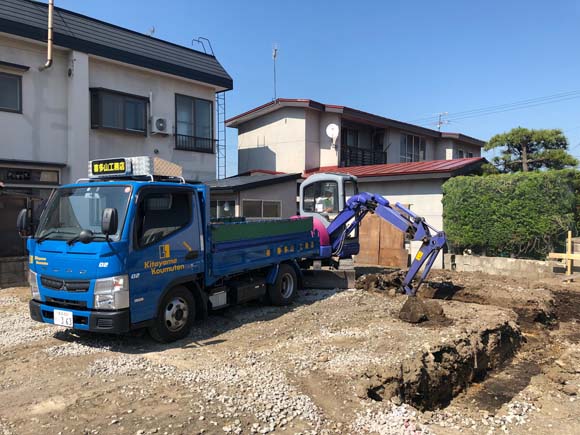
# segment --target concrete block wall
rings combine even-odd
[[[444,259],[444,269],[469,272],[483,272],[495,275],[501,275],[533,279],[537,279],[553,277],[556,272],[561,272],[564,270],[562,264],[555,261],[546,261],[506,258],[449,254],[445,254]],[[575,271],[580,271],[580,266],[574,267]]]
[[[0,259],[0,289],[9,287],[24,286],[28,285],[28,280],[27,276],[28,270],[28,257],[4,257]]]

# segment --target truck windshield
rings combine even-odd
[[[119,240],[126,214],[128,203],[131,193],[131,186],[115,186],[95,186],[58,189],[51,198],[42,215],[35,237],[38,238],[58,240],[69,240],[78,235],[83,229],[92,231],[95,235],[95,241],[104,240],[101,229],[102,212],[106,208],[117,208],[119,223],[117,233],[109,236],[111,240]]]

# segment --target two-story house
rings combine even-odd
[[[348,107],[324,104],[309,99],[284,99],[280,98],[226,120],[226,126],[238,129],[238,171],[265,170],[292,173],[300,172],[306,176],[318,172],[342,172],[357,175],[359,182],[359,190],[382,194],[391,201],[408,205],[435,227],[443,228],[442,185],[445,180],[456,175],[476,173],[485,161],[480,154],[485,142],[459,133],[447,133],[387,118]],[[408,255],[418,248],[417,243],[404,247],[402,235],[394,233],[377,219],[369,218],[360,229],[367,240],[358,259],[368,263],[405,266]],[[336,134],[327,135],[327,130]]]
[[[306,99],[279,99],[273,101],[226,120],[226,126],[238,129],[238,172],[245,172],[255,168],[286,172],[304,172],[323,167],[345,167],[479,157],[485,142],[459,133],[446,133],[391,119],[343,106],[329,105]],[[326,129],[331,123],[338,127],[339,134],[334,144],[331,138],[327,136]]]
[[[118,156],[152,155],[183,165],[185,178],[201,180],[216,179],[216,95],[233,88],[232,79],[214,55],[195,50],[59,8],[54,8],[52,63],[46,68],[39,68],[47,63],[48,5],[28,0],[1,0],[0,5],[0,152],[0,214],[0,237],[10,249],[0,249],[0,256],[22,254],[22,247],[14,228],[16,212],[23,204],[22,194],[44,198],[54,186],[87,177],[88,160]],[[17,194],[7,197],[8,190]]]

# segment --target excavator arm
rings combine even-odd
[[[334,219],[327,228],[332,246],[332,255],[341,258],[347,237],[355,230],[368,213],[374,213],[404,233],[411,240],[422,242],[422,246],[415,256],[402,285],[404,292],[409,295],[414,295],[428,274],[439,252],[446,243],[446,236],[444,232],[436,230],[425,222],[424,218],[419,216],[399,203],[392,206],[388,200],[377,194],[363,192],[355,195],[348,199],[343,210]],[[411,283],[423,266],[424,268],[415,286]]]

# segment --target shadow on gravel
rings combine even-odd
[[[155,342],[144,329],[122,335],[104,334],[70,329],[56,331],[53,337],[66,343],[76,343],[80,345],[114,352],[132,354],[139,354],[162,351],[177,348],[189,349],[214,345],[222,343],[228,340],[217,338],[222,334],[249,323],[270,321],[291,312],[297,308],[309,305],[328,298],[343,290],[310,290],[302,290],[292,305],[284,307],[267,306],[257,301],[222,309],[218,311],[210,312],[207,319],[196,321],[189,336],[181,340],[171,343],[163,344]]]

